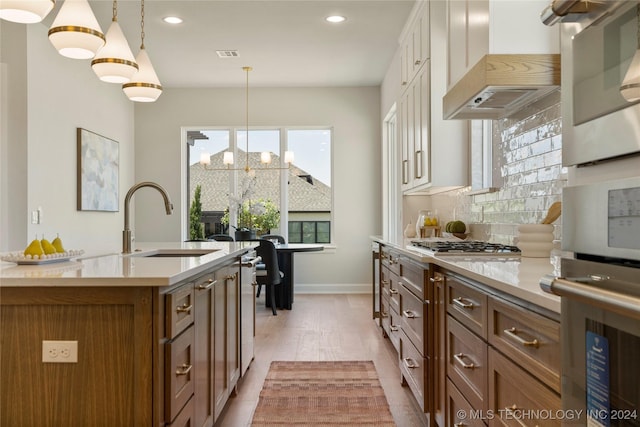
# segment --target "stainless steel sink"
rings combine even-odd
[[[141,257],[198,257],[210,254],[218,251],[221,249],[158,249],[149,251],[129,254],[130,256]]]

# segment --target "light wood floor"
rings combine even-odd
[[[371,295],[296,295],[292,310],[279,310],[277,316],[272,316],[271,310],[264,307],[263,295],[257,302],[255,349],[255,358],[239,386],[237,395],[231,398],[217,426],[232,427],[249,427],[259,394],[271,361],[276,360],[306,360],[310,361],[333,360],[373,360],[396,423],[400,427],[422,427],[427,425],[424,415],[415,401],[408,387],[401,386],[397,355],[390,341],[382,337],[382,332],[371,316]]]

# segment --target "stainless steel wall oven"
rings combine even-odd
[[[640,427],[640,177],[565,188],[563,195],[563,248],[574,255],[561,260],[561,277],[547,276],[541,280],[541,286],[545,291],[561,296],[562,346],[562,402],[564,411],[572,411],[563,420],[564,425]]]

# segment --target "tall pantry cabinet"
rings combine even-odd
[[[400,46],[400,93],[398,101],[398,139],[399,145],[401,190],[405,194],[432,194],[449,189],[465,186],[469,184],[469,124],[467,120],[443,121],[442,100],[447,88],[447,7],[445,2],[417,2],[403,33]]]

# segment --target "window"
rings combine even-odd
[[[289,221],[288,234],[290,243],[331,243],[330,234],[330,221]]]
[[[192,202],[196,187],[201,186],[202,219],[206,236],[219,233],[234,234],[238,221],[235,209],[225,216],[230,205],[246,190],[250,190],[249,197],[253,204],[258,201],[272,203],[280,210],[280,225],[267,231],[273,234],[281,234],[290,242],[331,243],[332,198],[331,179],[331,156],[332,134],[331,129],[288,129],[284,128],[252,129],[235,128],[187,130],[187,142],[189,206]],[[226,150],[234,153],[234,164],[227,171],[223,160]],[[292,164],[287,168],[282,155],[286,151],[293,151],[295,156]],[[270,153],[272,161],[269,165],[260,162],[262,152]],[[210,165],[204,166],[201,162],[201,158],[210,160]],[[230,227],[222,222],[224,217],[229,218]],[[244,169],[246,164],[251,169],[248,174]]]

